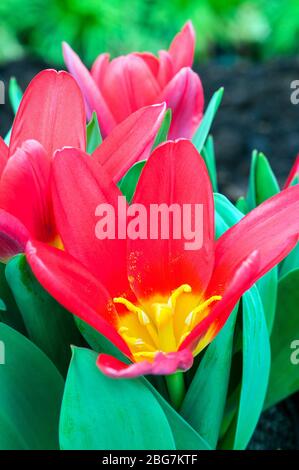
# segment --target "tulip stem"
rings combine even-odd
[[[177,372],[173,374],[165,376],[166,381],[169,395],[171,403],[176,410],[179,410],[182,404],[184,396],[185,396],[185,388],[184,377],[182,372]]]

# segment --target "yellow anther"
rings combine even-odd
[[[211,303],[221,300],[222,296],[216,295],[211,297],[197,307],[189,313],[185,320],[185,324],[189,327],[192,328],[196,320],[197,314],[204,311]]]
[[[183,293],[188,293],[192,292],[192,290],[191,286],[187,284],[184,284],[174,290],[170,297],[168,301],[168,305],[174,308],[176,304],[176,302],[179,296]]]
[[[145,326],[155,345],[157,346],[158,342],[158,337],[157,333],[155,329],[151,323],[150,319],[146,313],[139,307],[135,306],[133,303],[126,299],[122,297],[118,297],[113,299],[113,302],[116,303],[123,304],[130,312],[135,313],[138,315],[138,319],[141,325]]]

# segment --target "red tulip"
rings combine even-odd
[[[100,240],[95,236],[96,217],[95,208],[100,204],[107,204],[117,212],[120,192],[109,176],[80,150],[66,149],[56,152],[53,165],[53,204],[59,232],[65,248],[65,252],[39,242],[28,242],[26,249],[28,262],[42,285],[66,308],[103,334],[121,350],[133,363],[127,365],[108,355],[99,354],[98,366],[105,373],[113,377],[130,377],[143,374],[171,374],[178,369],[186,371],[192,364],[194,355],[200,352],[219,332],[242,294],[270,269],[282,260],[298,241],[299,225],[299,185],[289,188],[260,205],[224,234],[218,241],[214,242],[214,209],[212,188],[204,162],[192,144],[184,139],[160,145],[152,154],[145,166],[137,186],[133,202],[140,205],[148,211],[152,204],[203,205],[202,245],[194,250],[186,250],[184,238],[169,237],[153,239],[147,226],[146,237],[134,239],[122,236]],[[117,227],[123,227],[125,222],[122,212],[115,222]],[[77,185],[79,173],[81,185]]]
[[[68,146],[75,147],[82,150],[86,149],[86,119],[84,103],[80,89],[69,73],[46,70],[37,75],[29,85],[22,100],[13,125],[9,149],[0,137],[0,221],[0,260],[5,260],[16,253],[24,251],[26,240],[25,233],[38,240],[53,244],[60,243],[53,214],[49,183],[52,157],[55,150]],[[94,151],[93,158],[99,161],[114,180],[120,179],[130,166],[140,159],[147,158],[163,117],[165,105],[161,104],[144,108],[133,114],[112,132],[99,148]],[[77,174],[79,183],[81,177]]]
[[[106,137],[116,125],[138,109],[145,106],[165,101],[168,107],[172,109],[173,117],[169,135],[171,139],[181,137],[191,138],[202,117],[204,100],[201,82],[198,76],[191,69],[194,53],[195,38],[192,23],[188,22],[174,39],[168,51],[163,50],[159,52],[159,59],[150,53],[134,53],[118,57],[109,62],[109,54],[102,54],[97,58],[90,71],[85,67],[76,53],[72,50],[68,44],[64,43],[63,48],[65,62],[69,70],[76,79],[85,98],[87,113],[90,117],[92,112],[96,110],[102,134]]]

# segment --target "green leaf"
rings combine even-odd
[[[9,286],[6,279],[5,274],[6,265],[0,262],[0,297],[5,305],[5,310],[1,309],[0,314],[0,321],[5,323],[17,330],[23,334],[26,332],[25,326],[23,320]]]
[[[245,198],[242,195],[236,202],[236,208],[245,215],[246,214],[249,212],[249,209]]]
[[[0,450],[49,450],[58,448],[58,429],[59,413],[63,390],[63,380],[51,361],[32,343],[19,333],[3,323],[0,326],[0,339],[5,347],[5,364],[0,365]]]
[[[205,145],[203,148],[202,152],[202,156],[206,164],[209,174],[214,192],[218,192],[217,175],[215,156],[213,139],[214,138],[210,135],[207,140]]]
[[[118,186],[123,195],[125,196],[128,202],[129,203],[130,203],[132,199],[141,173],[144,166],[146,162],[145,161],[142,161],[135,163],[128,171],[124,177],[119,181]]]
[[[258,205],[280,192],[280,189],[277,180],[267,159],[263,153],[259,153],[256,160],[256,172],[255,176],[256,196],[256,204]]]
[[[214,198],[215,208],[216,212],[220,215],[229,228],[236,224],[242,219],[244,215],[223,195],[218,193],[214,193]]]
[[[278,269],[276,265],[274,268],[267,273],[261,278],[256,282],[261,298],[263,305],[265,317],[266,322],[269,334],[270,335],[272,330],[275,317],[276,304],[277,300],[278,274]]]
[[[262,411],[267,389],[270,369],[270,347],[268,331],[264,316],[263,305],[257,287],[253,286],[250,290],[245,293],[242,298],[243,302],[243,364],[242,381],[239,406],[238,412],[228,433],[227,438],[221,445],[225,448],[231,448],[232,444],[231,440],[233,435],[233,448],[237,450],[241,450],[246,448],[259,420]]]
[[[229,227],[228,226],[224,221],[220,214],[216,211],[215,214],[215,238],[217,239],[227,231]]]
[[[254,209],[255,207],[274,195],[279,193],[280,189],[278,183],[269,163],[267,159],[263,153],[259,153],[255,150],[252,155],[251,169],[250,170],[249,187],[247,197],[247,203],[250,210]]]
[[[102,138],[98,122],[97,116],[95,112],[93,112],[92,117],[88,124],[87,125],[87,152],[88,154],[92,154],[97,147],[102,143]]]
[[[181,409],[181,414],[185,419],[209,444],[214,449],[216,448],[225,406],[228,388],[230,374],[234,333],[234,329],[238,307],[236,306],[226,324],[222,330],[209,346],[202,359],[187,393]]]
[[[291,361],[294,351],[292,348],[292,342],[299,340],[299,321],[298,316],[299,294],[299,268],[290,272],[279,280],[276,314],[274,325],[271,337],[271,348],[272,358],[270,378],[265,407],[266,409],[284,399],[293,393],[299,390],[299,364]]]
[[[67,370],[71,355],[70,344],[81,344],[81,339],[71,314],[64,309],[43,289],[34,276],[28,264],[24,255],[18,255],[11,260],[7,265],[6,272],[7,281],[13,292],[24,321],[29,337],[40,349],[44,351],[62,373],[65,374]]]
[[[17,81],[13,76],[10,80],[9,85],[9,90],[8,90],[10,102],[13,110],[14,114],[16,114],[20,104],[23,94],[23,93],[17,82]]]
[[[206,110],[203,118],[200,124],[193,137],[192,141],[200,154],[201,152],[211,128],[212,123],[222,100],[224,89],[225,88],[221,88],[215,92]]]
[[[129,361],[116,346],[113,345],[108,339],[82,320],[75,316],[73,316],[80,332],[90,347],[95,351],[99,353],[103,353],[111,355],[124,362],[128,363]]]
[[[171,123],[172,116],[172,112],[171,109],[167,109],[166,113],[165,114],[161,125],[155,139],[152,149],[153,150],[159,145],[167,140],[169,130]]]
[[[96,365],[97,354],[92,351],[81,348],[74,348],[73,355],[67,378],[60,417],[60,444],[62,449],[93,450],[129,450],[138,450],[175,449],[175,443],[168,421],[160,405],[142,379],[123,379],[119,380],[110,378],[101,373]]]
[[[297,243],[297,244],[285,259],[281,262],[279,272],[279,276],[281,277],[285,276],[288,272],[292,271],[295,269],[299,268],[299,243]]]
[[[171,427],[172,431],[175,441],[177,450],[210,450],[211,448],[207,442],[192,428],[188,422],[184,420],[182,416],[175,411],[174,409],[160,394],[146,379],[143,379],[161,406],[166,416]]]

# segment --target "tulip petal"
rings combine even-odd
[[[14,154],[18,147],[20,147],[25,140],[32,139],[37,140],[44,148],[50,157],[55,150],[67,145],[85,149],[86,143],[86,119],[83,99],[80,90],[75,81],[67,72],[57,72],[54,70],[46,70],[39,73],[30,83],[23,97],[14,121],[10,143],[10,155]]]
[[[102,285],[87,269],[67,253],[42,243],[34,241],[35,242],[28,242],[26,248],[26,256],[29,264],[34,274],[43,287],[62,305],[68,310],[94,328],[102,334],[114,344],[125,354],[130,356],[130,352],[126,344],[116,331],[117,321],[117,314],[107,290]]]
[[[284,189],[290,186],[296,177],[299,181],[299,155],[297,155],[295,162],[291,170],[285,183]]]
[[[159,104],[142,108],[131,115],[116,127],[96,150],[93,154],[93,158],[102,165],[112,179],[116,182],[120,180],[131,166],[137,161],[147,159],[150,153],[154,140],[162,122],[165,111],[165,104]]]
[[[19,220],[12,215],[0,208],[0,261],[5,262],[11,257],[19,253],[24,252],[26,244],[29,238],[29,233],[28,231]]]
[[[93,64],[91,70],[91,75],[95,82],[99,88],[102,86],[103,80],[109,63],[110,57],[109,53],[105,53],[99,55]]]
[[[191,138],[198,126],[203,116],[204,98],[202,85],[199,76],[189,68],[182,68],[166,86],[160,96],[160,101],[165,101],[168,108],[171,108],[173,115],[170,129],[168,137],[171,139],[182,137]]]
[[[214,295],[217,290],[217,295],[222,295],[233,278],[236,270],[242,260],[248,256],[255,250],[259,250],[261,262],[258,269],[252,279],[252,284],[260,277],[277,264],[278,264],[295,245],[298,239],[299,229],[299,220],[297,216],[299,212],[299,186],[295,186],[287,189],[266,201],[248,214],[237,224],[232,227],[219,238],[216,244],[215,253],[215,266],[208,290],[208,295]]]
[[[168,294],[173,290],[186,283],[190,284],[195,291],[201,292],[206,288],[212,272],[214,260],[214,210],[211,183],[204,162],[192,144],[185,139],[160,145],[153,153],[146,164],[138,182],[133,203],[142,205],[149,215],[152,208],[152,204],[168,206],[175,204],[179,211],[180,220],[171,220],[167,215],[166,224],[169,220],[169,233],[162,239],[161,230],[157,230],[160,239],[153,239],[155,226],[152,219],[151,224],[147,223],[146,232],[141,238],[133,240],[129,233],[128,248],[128,271],[130,283],[133,290],[138,297],[143,299],[155,293]],[[186,230],[192,226],[193,231],[201,238],[196,240],[196,245],[188,246]],[[183,218],[182,209],[184,203],[191,209]],[[197,215],[195,220],[195,205],[202,210],[202,218]],[[173,235],[176,229],[181,229],[179,234]]]
[[[71,48],[67,43],[63,43],[63,53],[65,62],[69,72],[73,75],[81,89],[85,100],[87,111],[87,116],[89,120],[95,110],[102,134],[104,138],[112,129],[116,123],[112,114],[101,92],[90,73],[81,61],[79,57]]]
[[[22,222],[33,237],[41,241],[50,242],[55,238],[56,233],[49,188],[50,170],[51,161],[42,146],[37,142],[33,140],[28,140],[10,157],[2,174],[0,188],[0,207],[16,217]]]
[[[162,89],[166,86],[169,81],[173,78],[174,74],[174,70],[171,56],[170,55],[167,51],[163,50],[159,51],[159,68],[157,76],[157,79]]]
[[[192,353],[186,349],[178,352],[173,352],[165,354],[161,352],[157,353],[152,363],[145,361],[140,362],[127,365],[113,357],[105,354],[99,354],[97,361],[97,365],[101,371],[106,375],[113,378],[130,378],[145,375],[167,375],[172,374],[179,370],[184,371],[188,370],[193,365],[193,358]]]
[[[7,162],[9,150],[7,145],[5,144],[4,140],[3,140],[0,135],[0,177]]]
[[[159,67],[159,61],[157,57],[154,54],[147,52],[140,53],[136,52],[132,54],[136,55],[134,56],[141,58],[146,64],[151,71],[154,77],[156,77],[158,73]]]
[[[159,84],[144,60],[133,54],[118,57],[112,60],[107,68],[103,84],[102,91],[108,105],[114,116],[116,121],[120,122],[137,110],[142,107],[161,102],[156,100],[161,92]]]
[[[59,234],[66,250],[88,268],[93,275],[100,279],[112,295],[123,295],[129,288],[126,272],[126,246],[125,233],[123,238],[117,238],[117,226],[118,222],[117,213],[118,198],[121,194],[117,187],[107,175],[103,168],[83,152],[76,149],[68,148],[56,152],[53,163],[53,185],[52,190],[54,210]],[[116,209],[112,215],[111,223],[115,229],[115,239],[107,238],[101,240],[96,237],[96,227],[99,219],[96,215],[96,209],[101,204],[107,204],[112,211]]]
[[[184,26],[180,32],[176,35],[171,44],[169,49],[169,53],[172,59],[174,67],[174,73],[178,72],[182,67],[191,67],[193,63],[195,46],[195,32],[191,21],[188,21]]]

